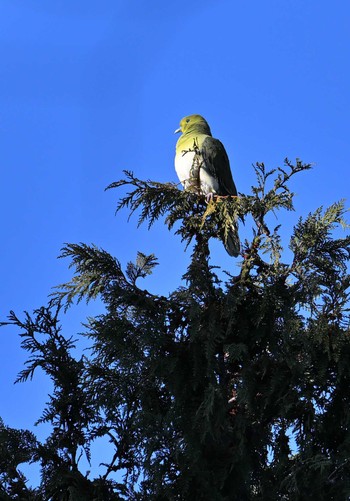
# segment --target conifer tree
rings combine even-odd
[[[131,214],[138,211],[139,223],[151,226],[161,217],[192,251],[181,285],[166,297],[150,293],[142,287],[142,279],[154,271],[158,262],[156,256],[141,254],[123,270],[118,260],[102,249],[87,244],[67,244],[61,252],[75,271],[71,281],[58,287],[49,306],[36,311],[34,318],[27,314],[24,322],[12,312],[9,321],[22,329],[23,347],[32,354],[18,381],[30,379],[38,366],[53,380],[54,391],[40,420],[52,423],[53,433],[43,445],[25,431],[13,432],[3,424],[0,430],[0,474],[6,479],[4,493],[12,495],[11,474],[20,479],[20,461],[41,461],[43,482],[39,488],[14,499],[48,499],[59,500],[98,499],[243,501],[248,500],[346,500],[350,494],[350,388],[349,278],[350,236],[337,237],[336,228],[345,225],[343,201],[299,219],[289,240],[289,261],[284,257],[280,227],[271,227],[271,215],[282,209],[293,210],[293,195],[288,186],[292,177],[311,167],[298,160],[293,164],[286,159],[284,168],[267,172],[263,164],[256,164],[257,184],[249,195],[211,201],[209,205],[198,194],[179,190],[177,185],[138,180],[131,172],[108,188],[128,187],[129,192],[120,199],[117,210],[128,208]],[[58,311],[82,300],[87,301],[97,298],[102,299],[106,311],[88,321],[85,334],[90,340],[93,354],[76,359],[71,354],[75,341],[60,334]],[[236,218],[253,225],[252,237],[244,242],[238,275],[221,272],[210,255],[209,240],[225,233]],[[79,471],[79,455],[83,452],[89,458],[91,441],[100,436],[108,436],[113,448],[113,459],[105,464],[105,473],[93,481]],[[111,479],[117,471],[124,478],[119,483]],[[24,449],[20,458],[14,448]]]

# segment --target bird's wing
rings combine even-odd
[[[219,195],[232,195],[236,196],[237,192],[235,184],[233,180],[228,157],[225,149],[223,145],[219,140],[208,135],[204,140],[200,149],[202,154],[205,166],[209,173],[218,180],[220,192]]]

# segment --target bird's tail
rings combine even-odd
[[[229,229],[226,234],[222,238],[224,246],[228,254],[233,257],[237,257],[240,253],[241,248],[240,243],[240,241],[238,233],[238,226],[237,222],[234,222]]]

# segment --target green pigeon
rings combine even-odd
[[[212,137],[210,128],[206,120],[201,115],[190,115],[183,118],[180,122],[180,128],[175,131],[175,133],[182,133],[176,144],[175,169],[184,189],[195,190],[201,194],[205,195],[208,201],[215,195],[224,197],[229,196],[237,196],[237,191],[233,179],[227,154],[223,145],[219,140]],[[237,222],[234,221],[230,230],[226,236],[222,239],[226,250],[230,256],[238,257],[240,250],[240,245]]]

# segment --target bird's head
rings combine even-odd
[[[180,133],[184,134],[192,132],[198,132],[206,134],[211,135],[210,127],[204,118],[200,115],[194,114],[196,115],[190,115],[185,117],[181,119],[180,123],[180,127],[174,133]]]

